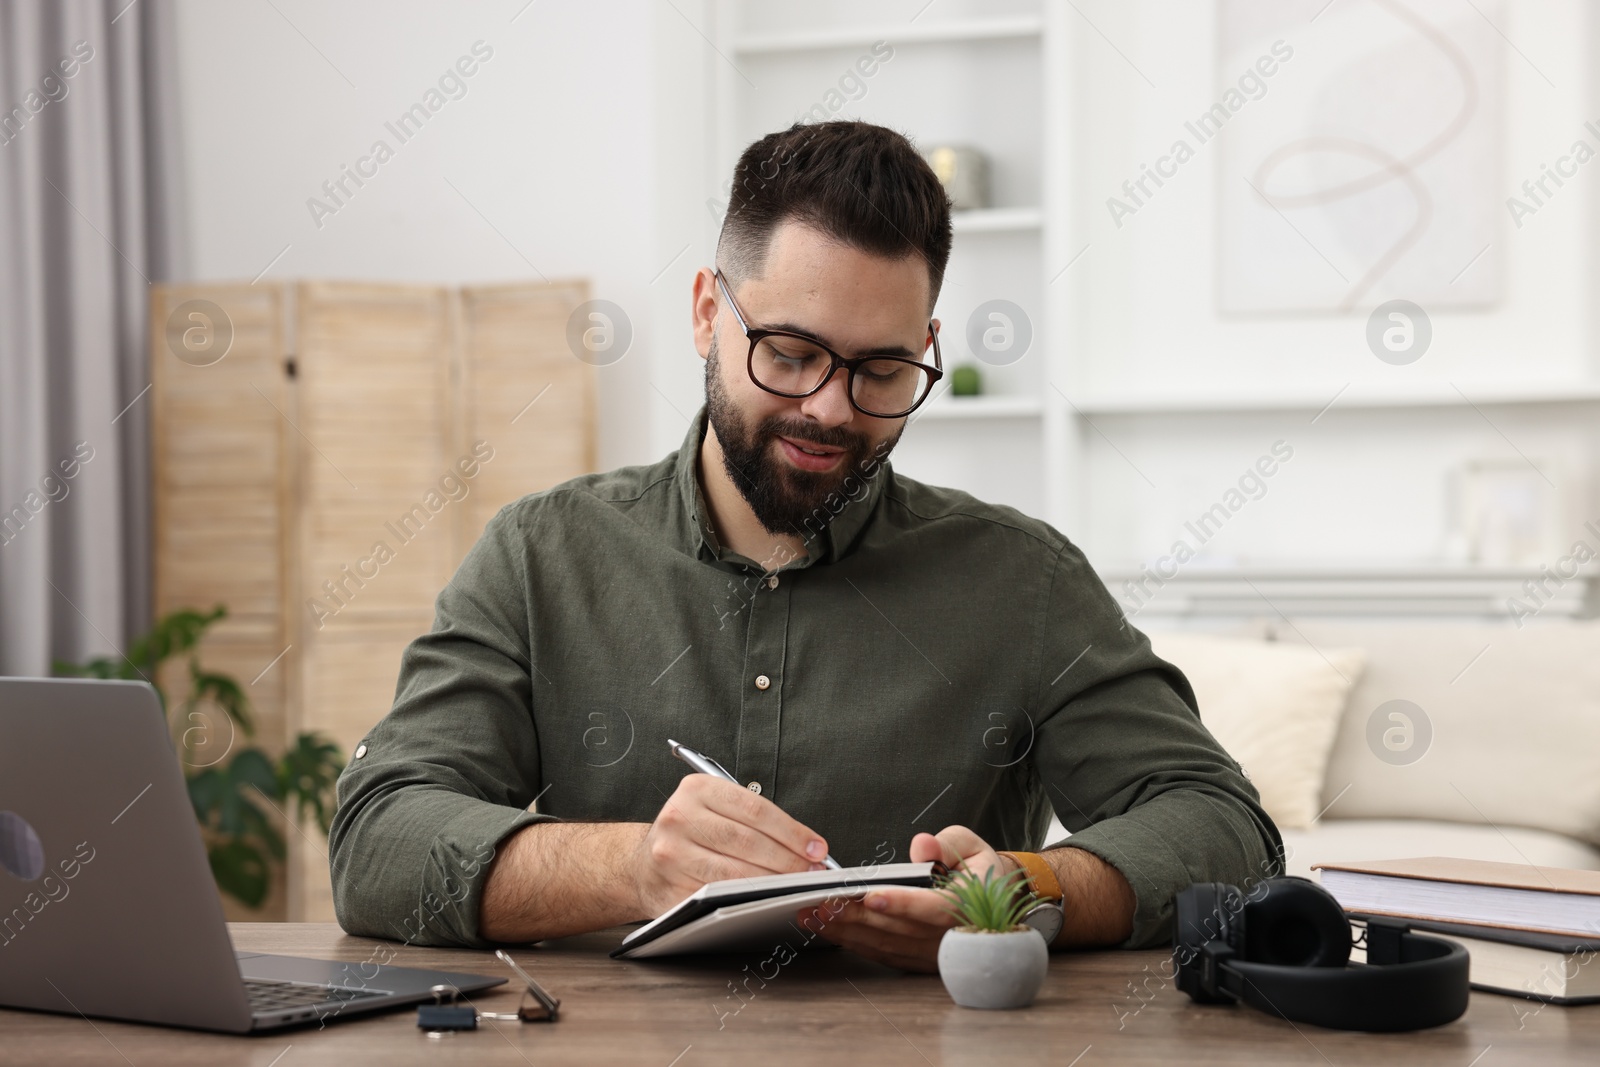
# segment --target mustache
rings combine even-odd
[[[865,450],[866,440],[862,435],[851,433],[842,427],[824,428],[803,424],[791,424],[779,418],[769,418],[762,423],[758,432],[765,437],[783,436],[810,441],[822,446],[842,449],[857,456]]]

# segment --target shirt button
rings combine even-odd
[[[757,781],[751,781],[747,787],[753,794],[760,795],[762,792],[761,784]]]
[[[779,584],[779,578],[775,575],[770,575],[765,579],[765,583],[768,589],[775,589]]]
[[[361,759],[367,754],[368,746],[364,743],[358,745],[354,753],[354,757],[357,759]]]
[[[764,691],[770,687],[771,681],[769,677],[764,674],[756,676],[755,684],[758,689]]]

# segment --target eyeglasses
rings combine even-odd
[[[808,397],[821,390],[842,367],[847,374],[848,394],[852,407],[866,415],[882,418],[898,418],[909,414],[924,401],[943,374],[937,331],[929,324],[934,362],[931,366],[914,358],[886,355],[843,358],[814,337],[783,330],[752,329],[734,299],[721,269],[715,270],[715,277],[750,344],[746,368],[753,383],[767,392],[793,399]]]

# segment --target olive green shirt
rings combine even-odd
[[[888,462],[868,461],[804,523],[807,555],[754,562],[722,547],[710,525],[696,470],[706,415],[701,408],[680,450],[655,464],[581,477],[506,506],[492,520],[437,601],[435,626],[404,653],[393,710],[368,733],[340,779],[330,845],[336,912],[346,931],[427,945],[484,945],[477,920],[484,878],[498,842],[524,825],[542,820],[651,822],[688,769],[668,752],[669,737],[704,753],[826,839],[842,865],[903,861],[913,834],[964,824],[997,849],[1039,850],[1054,810],[1079,846],[1119,869],[1138,896],[1131,947],[1169,937],[1174,893],[1195,881],[1249,882],[1281,870],[1281,842],[1252,785],[1202,724],[1190,684],[1130,625],[1080,551],[1053,527],[1013,510],[897,475]]]

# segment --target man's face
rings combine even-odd
[[[872,457],[885,459],[898,440],[907,420],[866,416],[849,404],[847,375],[841,368],[818,393],[797,400],[766,392],[749,379],[746,358],[749,346],[735,315],[718,290],[718,309],[708,331],[696,331],[706,357],[707,418],[721,448],[727,472],[765,529],[774,534],[805,535],[805,520],[825,521],[831,514],[823,503]],[[788,330],[812,336],[847,358],[899,347],[921,358],[928,345],[929,274],[921,256],[885,259],[833,241],[801,223],[785,222],[773,233],[762,277],[728,281],[750,327]]]

